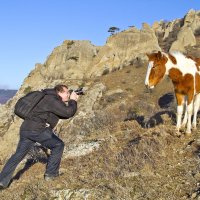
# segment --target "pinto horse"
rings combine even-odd
[[[200,103],[200,59],[198,58],[188,57],[179,52],[168,53],[160,52],[155,53],[147,54],[149,61],[147,72],[145,80],[145,85],[149,88],[153,89],[167,74],[171,80],[173,84],[176,98],[177,102],[177,125],[176,123],[177,134],[180,135],[180,128],[185,126],[187,122],[186,134],[189,135],[191,134],[191,127],[196,128],[196,123],[197,113],[199,109]],[[185,114],[183,121],[182,120],[182,116],[184,108],[184,105],[186,105],[186,109]],[[193,121],[191,125],[191,118],[194,111]]]

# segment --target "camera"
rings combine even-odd
[[[84,93],[83,88],[79,88],[75,90],[70,89],[70,91],[69,89],[70,95],[73,91],[78,95],[84,95]]]

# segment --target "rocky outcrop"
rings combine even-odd
[[[200,11],[196,11],[192,9],[186,14],[186,15],[184,19],[184,26],[188,26],[191,27],[192,30],[194,34],[198,34],[197,33],[200,29]]]
[[[65,40],[62,45],[54,49],[54,50],[48,58],[44,65],[40,68],[41,75],[50,81],[54,80],[63,79],[67,80],[68,79],[82,79],[90,67],[91,69],[93,59],[97,54],[98,47],[96,47],[89,42],[91,41],[81,41]]]
[[[7,105],[0,105],[0,115],[1,119],[0,126],[0,136],[3,136],[4,134],[8,129],[10,125],[13,120],[13,114],[11,108]]]
[[[184,18],[180,19],[173,20],[172,22],[165,21],[155,22],[152,27],[158,39],[160,47],[166,52],[171,51],[175,51],[173,50],[180,51],[186,53],[188,52],[186,48],[194,46],[199,43],[198,42],[196,36],[200,35],[200,11],[198,11],[190,10],[185,16]]]
[[[156,35],[158,39],[159,45],[163,51],[168,52],[173,42],[176,41],[178,32],[179,32],[182,26],[183,22],[182,18],[181,20],[177,19],[170,22],[166,21],[155,22],[152,27],[155,32]]]
[[[196,39],[192,30],[191,27],[187,26],[183,26],[185,27],[182,27],[177,36],[177,40],[176,41],[172,43],[172,45],[170,49],[170,51],[178,51],[185,52],[185,48],[188,46],[192,46],[196,45]]]
[[[145,60],[147,59],[145,55],[147,52],[151,52],[156,50],[160,50],[157,39],[154,32],[153,31],[150,27],[149,25],[144,23],[143,27],[140,31],[134,27],[130,28],[127,30],[123,31],[108,38],[108,39],[105,46],[104,46],[100,49],[98,54],[95,58],[93,63],[94,63],[93,67],[89,73],[91,77],[100,76],[103,74],[123,68],[123,67],[131,64],[134,60],[139,59]]]
[[[186,52],[186,47],[190,46],[194,46],[197,44],[195,36],[199,34],[200,26],[200,12],[195,12],[194,10],[190,10],[187,14],[184,19],[184,24],[180,31],[179,32],[177,36],[177,40],[173,43],[170,49],[170,51],[176,50],[184,52]]]

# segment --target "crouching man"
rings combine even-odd
[[[51,180],[58,176],[59,176],[59,168],[64,148],[64,142],[58,137],[54,134],[53,129],[57,124],[59,119],[67,119],[71,117],[76,113],[77,109],[77,105],[78,95],[74,92],[70,93],[66,85],[58,85],[51,89],[46,89],[42,91],[46,94],[45,95],[34,108],[31,112],[31,116],[29,119],[25,119],[20,128],[20,137],[18,145],[16,151],[7,162],[2,170],[0,174],[0,189],[4,189],[7,188],[12,178],[14,172],[17,166],[27,154],[37,141],[43,146],[51,150],[51,153],[48,159],[44,176],[44,180]],[[67,106],[64,102],[68,102]],[[48,123],[50,126],[46,126]]]

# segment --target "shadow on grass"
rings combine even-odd
[[[170,119],[171,117],[171,119],[173,123],[174,124],[175,124],[176,118],[176,114],[174,112],[170,111],[162,111],[157,113],[151,117],[147,120],[145,120],[145,117],[141,115],[137,115],[136,112],[132,111],[133,112],[129,112],[127,118],[123,121],[135,120],[140,124],[142,128],[152,128],[160,124],[163,124],[164,120],[163,122],[162,115],[167,114]]]
[[[129,111],[127,114],[127,116],[124,121],[135,120],[140,124],[142,128],[152,128],[160,124],[164,124],[163,123],[162,115],[168,115],[169,118],[171,118],[173,124],[175,124],[176,120],[176,114],[172,111],[168,110],[164,110],[157,113],[151,117],[147,120],[145,120],[145,116],[139,115],[134,111]],[[158,103],[159,107],[163,109],[169,109],[174,101],[174,96],[172,93],[168,93],[159,98]]]
[[[174,101],[174,94],[172,93],[167,93],[165,94],[159,98],[158,103],[158,105],[161,107],[159,108],[165,109],[170,108],[172,104]]]

